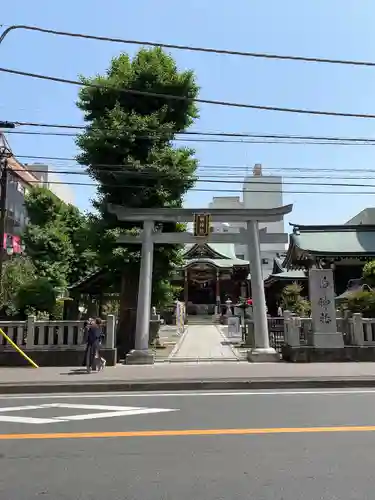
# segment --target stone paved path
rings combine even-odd
[[[236,362],[237,358],[229,344],[225,346],[225,339],[218,329],[215,325],[189,325],[186,332],[176,350],[169,359],[170,361],[199,360],[205,361],[210,360],[215,361],[222,360],[232,360]]]

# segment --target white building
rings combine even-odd
[[[27,164],[26,167],[36,178],[40,180],[41,184],[49,189],[59,198],[66,203],[74,205],[75,203],[75,198],[74,193],[64,182],[58,175],[50,171],[51,167],[45,164],[34,163],[32,164]]]
[[[214,197],[212,202],[209,204],[209,208],[235,208],[258,209],[268,209],[283,206],[283,190],[282,177],[278,176],[266,176],[262,174],[262,164],[255,164],[252,175],[245,177],[243,188],[242,201],[240,196]],[[263,275],[265,279],[272,272],[273,264],[273,259],[280,253],[284,253],[286,249],[286,245],[280,244],[261,244]],[[214,232],[220,232],[237,233],[244,228],[244,223],[213,223]],[[268,233],[276,233],[280,234],[284,233],[284,220],[275,222],[259,223],[259,228],[266,228]],[[248,260],[246,245],[240,244],[235,244],[235,251],[238,258]]]

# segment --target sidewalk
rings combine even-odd
[[[375,387],[375,363],[332,363],[298,364],[275,363],[255,364],[244,362],[230,363],[216,362],[206,363],[197,363],[159,364],[143,366],[132,366],[120,365],[106,368],[103,372],[88,374],[80,368],[67,368],[63,367],[51,368],[0,368],[0,394],[92,392],[119,391],[168,391],[197,390],[248,390],[320,388]]]
[[[173,362],[189,361],[193,360],[198,361],[208,360],[215,361],[236,361],[237,357],[230,345],[225,343],[226,339],[215,325],[204,324],[206,325],[188,325],[187,328],[175,350],[167,360]]]

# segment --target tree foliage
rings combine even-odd
[[[75,207],[65,203],[61,200],[47,188],[38,186],[29,191],[25,199],[25,203],[29,219],[29,223],[24,231],[23,238],[27,253],[35,266],[38,276],[45,278],[56,288],[63,288],[83,277],[93,267],[94,253],[90,248],[90,227],[88,218]]]
[[[370,290],[359,290],[349,295],[349,296],[345,301],[345,306],[352,314],[357,313],[361,313],[365,317],[375,317],[375,292]]]
[[[308,300],[302,296],[302,287],[297,283],[293,283],[284,287],[281,294],[281,304],[283,309],[291,312],[299,316],[303,317],[309,315],[311,308],[310,304]]]
[[[22,285],[18,290],[17,297],[17,305],[21,314],[27,314],[33,312],[44,312],[50,314],[55,310],[56,304],[56,292],[50,281],[46,278],[39,277]]]
[[[172,57],[159,48],[141,49],[132,60],[125,52],[112,61],[105,75],[81,79],[84,84],[99,84],[106,88],[83,87],[79,95],[78,106],[83,112],[87,125],[84,133],[78,137],[77,144],[81,151],[77,161],[87,167],[89,175],[99,184],[95,206],[98,213],[93,219],[97,234],[97,247],[100,253],[101,263],[109,269],[123,270],[122,302],[122,310],[135,307],[137,281],[139,272],[140,249],[133,246],[119,247],[115,240],[121,232],[138,230],[140,226],[134,223],[119,223],[115,217],[107,212],[108,203],[135,208],[181,207],[185,193],[194,185],[197,162],[193,157],[194,151],[185,147],[176,147],[173,143],[176,134],[187,129],[198,115],[197,108],[191,98],[197,97],[198,89],[192,71],[179,71]],[[175,245],[157,246],[154,253],[154,284],[169,281],[173,269],[180,257],[180,248]],[[154,285],[154,303],[163,301],[163,295],[171,294],[167,287]],[[133,94],[127,90],[179,96],[181,99]],[[181,230],[182,226],[176,223],[165,224],[161,229],[168,232]]]
[[[375,260],[373,260],[368,262],[363,266],[362,276],[364,280],[369,286],[374,287],[375,285]]]
[[[36,276],[36,270],[33,264],[29,258],[24,256],[15,256],[4,262],[2,270],[2,291],[0,297],[0,309],[3,315],[9,317],[16,316],[19,312],[17,305],[19,288],[33,281]]]

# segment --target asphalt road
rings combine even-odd
[[[349,391],[293,391],[241,393],[154,394],[67,395],[0,397],[0,498],[63,500],[186,500],[251,499],[258,500],[373,499],[375,488],[375,390]]]

